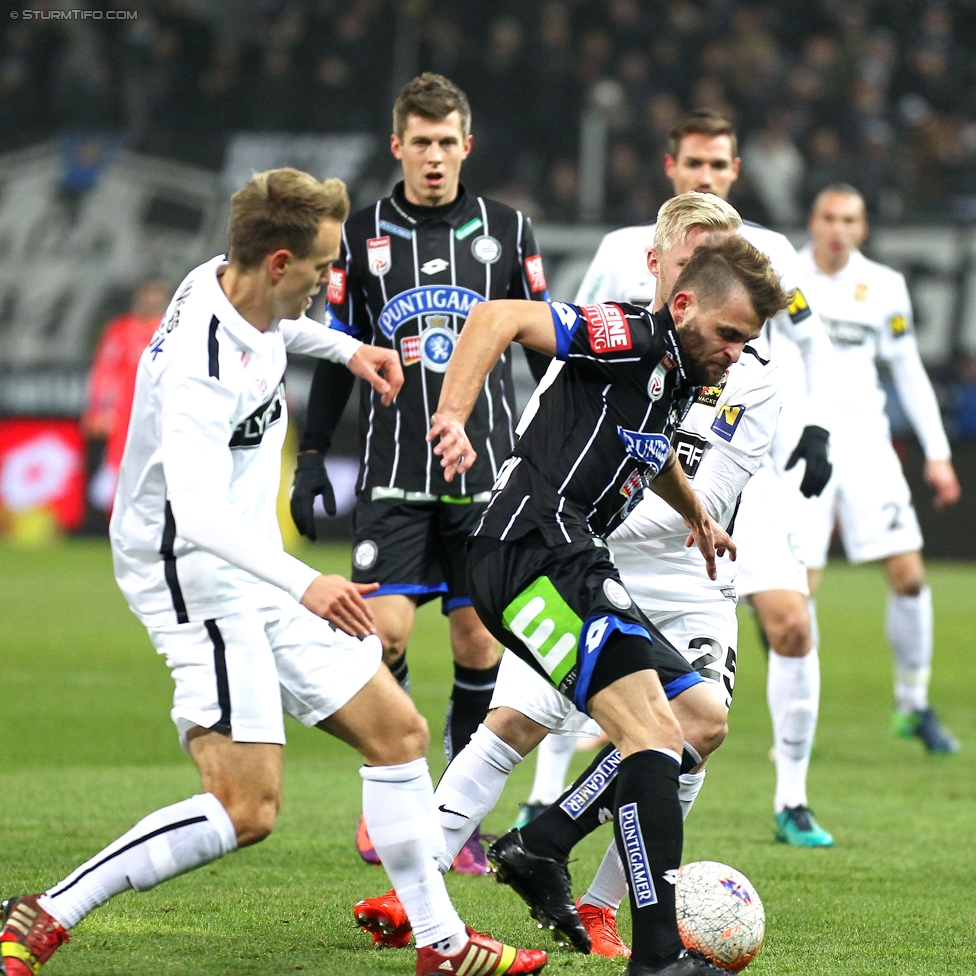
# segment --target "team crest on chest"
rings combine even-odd
[[[475,259],[481,263],[487,265],[495,264],[500,258],[502,253],[502,246],[498,240],[492,236],[488,235],[482,235],[477,237],[472,241],[471,248],[471,252]]]
[[[425,316],[424,323],[425,327],[419,338],[419,350],[420,358],[424,366],[431,371],[441,373],[445,372],[457,341],[457,336],[449,326],[450,316],[433,314]]]
[[[381,277],[387,274],[392,266],[392,256],[389,236],[367,239],[367,257],[369,270],[374,276]]]

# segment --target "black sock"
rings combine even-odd
[[[486,717],[494,690],[499,665],[484,669],[467,668],[454,663],[454,683],[445,725],[444,740],[445,753],[449,764],[467,744],[473,734]]]
[[[403,689],[408,693],[410,692],[410,681],[408,667],[405,650],[404,653],[396,662],[389,666],[391,673]]]
[[[627,872],[632,918],[632,963],[642,965],[654,965],[675,958],[682,948],[676,922],[673,874],[680,866],[683,840],[683,826],[678,794],[679,765],[661,752],[648,750],[633,754],[620,763],[617,776],[615,823],[614,830],[618,851]]]
[[[616,773],[619,762],[619,753],[612,744],[603,748],[593,761],[556,802],[551,805],[538,817],[520,830],[525,847],[532,853],[564,861],[568,859],[570,851],[583,838],[612,817],[615,803]]]

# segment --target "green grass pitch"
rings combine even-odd
[[[820,724],[810,780],[811,805],[838,842],[833,850],[795,850],[773,843],[771,830],[772,766],[767,757],[770,734],[764,694],[765,664],[749,614],[742,613],[739,676],[728,741],[711,763],[707,784],[686,826],[685,860],[712,858],[733,864],[751,877],[764,899],[768,917],[766,945],[750,974],[952,974],[974,973],[976,782],[976,658],[972,651],[976,579],[971,565],[932,565],[937,640],[932,699],[964,745],[960,756],[935,759],[889,733],[890,663],[883,635],[884,585],[878,568],[829,567],[820,603],[824,678]],[[0,548],[0,742],[0,891],[6,894],[44,889],[151,811],[199,790],[195,772],[179,748],[169,716],[171,689],[167,670],[115,588],[107,544],[72,541],[43,551]],[[83,922],[44,973],[110,976],[413,973],[413,951],[373,951],[351,921],[352,902],[388,888],[383,870],[362,865],[351,842],[360,806],[356,755],[339,743],[289,721],[284,804],[276,833],[264,843],[141,895],[124,894]],[[409,653],[415,698],[432,725],[431,762],[436,777],[444,766],[439,741],[450,680],[446,628],[436,606],[421,610]],[[448,885],[465,920],[516,944],[552,948],[512,893],[489,878],[448,877]],[[505,830],[531,783],[531,761],[516,772],[486,830]],[[620,963],[555,950],[547,973],[620,973]],[[611,835],[607,827],[581,847],[572,871],[581,892]],[[303,555],[324,570],[347,572],[347,549],[314,547]],[[588,760],[575,756],[575,772]]]

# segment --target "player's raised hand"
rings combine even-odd
[[[716,556],[722,557],[727,553],[733,562],[736,558],[736,546],[726,531],[709,516],[705,515],[703,521],[696,525],[692,523],[690,533],[685,543],[686,548],[696,544],[703,556],[709,578],[713,580],[717,579]]]
[[[312,580],[302,599],[302,605],[334,626],[355,637],[363,638],[376,633],[374,618],[363,597],[379,589],[379,583],[361,584],[354,583],[339,575],[321,575]]]
[[[941,510],[956,503],[960,499],[961,491],[959,482],[951,461],[935,459],[926,461],[924,472],[924,479],[936,492],[934,503],[935,510]]]
[[[472,467],[477,457],[477,453],[471,444],[465,432],[463,422],[446,413],[439,411],[431,417],[431,425],[426,438],[428,442],[436,442],[432,452],[440,457],[445,481],[450,482],[456,473],[464,473]]]
[[[353,374],[367,381],[381,396],[381,401],[384,406],[389,406],[398,394],[404,382],[404,378],[399,357],[395,350],[363,343],[349,361],[348,368]]]

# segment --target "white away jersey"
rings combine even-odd
[[[317,572],[283,552],[276,516],[282,447],[287,425],[284,379],[287,349],[347,363],[361,343],[307,318],[279,322],[263,334],[239,315],[220,287],[218,272],[227,260],[219,256],[193,270],[183,281],[139,363],[132,413],[110,528],[116,578],[132,610],[149,626],[205,620],[275,601],[274,593],[255,591],[265,580],[300,598]]]
[[[812,247],[808,245],[798,256],[812,302],[818,310],[836,353],[831,389],[838,421],[838,437],[888,437],[890,433],[885,408],[886,397],[878,376],[876,363],[879,358],[888,362],[904,406],[929,458],[949,458],[949,449],[934,393],[920,360],[914,334],[910,299],[903,274],[865,257],[861,252],[853,250],[846,266],[834,275],[821,271],[813,259]]]
[[[740,492],[759,468],[769,449],[781,409],[775,368],[746,351],[737,363],[730,367],[721,386],[703,389],[674,437],[674,450],[691,483],[711,516],[725,527],[732,523]],[[680,516],[661,498],[647,490],[642,499],[608,541],[618,568],[643,608],[673,609],[676,604],[696,604],[735,597],[731,588],[736,565],[726,557],[718,560],[719,578],[715,582],[709,579],[698,547],[685,548],[688,530]]]
[[[790,308],[767,322],[760,337],[751,343],[760,355],[776,364],[783,408],[776,452],[778,460],[793,448],[803,427],[811,423],[829,429],[833,426],[829,418],[829,378],[831,350],[818,315],[814,313],[803,291],[805,286],[795,250],[785,236],[753,223],[745,222],[738,232],[769,259],[787,292],[796,290]],[[621,301],[653,304],[657,280],[647,268],[647,253],[653,245],[656,224],[620,228],[604,237],[579,289],[577,303]]]

